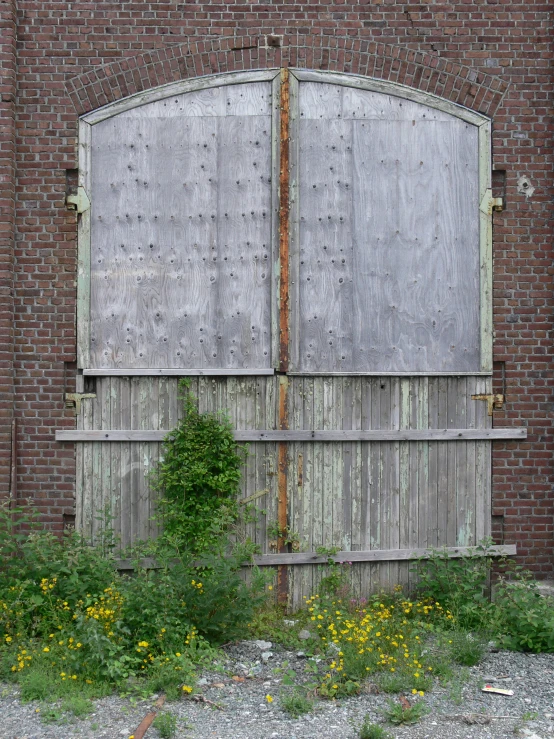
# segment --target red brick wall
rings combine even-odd
[[[14,3],[10,0],[0,0],[0,500],[10,495],[11,443],[14,398],[13,367],[13,335],[14,313],[13,272],[15,213],[15,138],[16,72],[16,17]]]
[[[74,484],[73,446],[53,442],[54,428],[73,425],[72,415],[64,409],[63,395],[74,383],[75,342],[74,323],[75,292],[76,218],[64,208],[66,170],[77,167],[75,150],[77,113],[171,79],[235,68],[291,65],[347,71],[392,79],[438,93],[493,116],[493,159],[496,189],[505,191],[507,210],[495,216],[495,382],[508,396],[504,412],[496,412],[495,424],[528,424],[528,442],[494,444],[493,514],[497,535],[507,543],[517,543],[525,562],[542,574],[552,573],[554,494],[552,419],[553,412],[551,356],[552,270],[549,228],[552,197],[552,133],[547,116],[552,104],[552,46],[548,4],[468,0],[464,3],[419,5],[383,0],[367,3],[338,2],[204,3],[152,2],[129,0],[70,3],[47,0],[18,0],[17,186],[15,331],[16,413],[20,423],[19,496],[34,496],[52,527],[60,528],[63,513],[72,513]],[[282,35],[282,49],[265,48],[266,34]]]

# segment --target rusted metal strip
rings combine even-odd
[[[137,728],[132,736],[136,739],[142,739],[156,717],[158,710],[163,707],[166,699],[165,695],[161,695],[157,700],[154,707],[156,709],[148,713]]]
[[[290,183],[290,136],[289,125],[290,103],[289,72],[286,68],[281,70],[280,105],[280,170],[279,193],[279,245],[280,267],[279,347],[279,370],[286,373],[289,368],[289,340],[290,336],[289,321],[289,257],[290,213],[289,191]]]
[[[288,524],[288,498],[287,493],[288,471],[287,442],[278,442],[278,525],[281,532],[286,532]],[[279,429],[288,429],[288,380],[287,376],[280,376],[279,381]],[[288,593],[288,571],[286,566],[279,566],[278,571],[278,601],[287,603]],[[278,552],[287,553],[286,536],[280,536],[278,543]]]

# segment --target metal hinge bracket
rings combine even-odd
[[[504,401],[504,396],[501,394],[477,394],[470,397],[474,400],[481,400],[487,402],[488,411],[488,415],[491,416],[493,415],[493,410],[495,409],[499,410],[502,409]]]
[[[66,407],[70,408],[74,408],[75,415],[79,415],[81,410],[81,402],[83,399],[96,398],[96,394],[92,393],[66,393],[65,397]]]
[[[499,212],[503,212],[503,199],[500,197],[495,199],[492,195],[492,189],[487,189],[484,195],[480,205],[480,211],[488,215],[491,215],[493,211]]]
[[[76,210],[76,212],[80,214],[86,211],[90,208],[90,200],[83,186],[78,186],[76,194],[70,194],[66,196],[66,206],[71,209]]]

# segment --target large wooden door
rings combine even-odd
[[[79,342],[80,390],[95,396],[84,400],[75,432],[58,432],[59,441],[77,441],[77,525],[94,537],[99,509],[110,508],[123,545],[156,534],[147,475],[158,458],[161,437],[179,420],[178,377],[191,376],[201,410],[227,410],[239,439],[250,443],[242,496],[260,506],[259,515],[242,533],[260,544],[260,564],[278,564],[280,592],[297,605],[318,583],[316,547],[337,547],[353,563],[352,580],[359,591],[408,581],[408,559],[429,546],[456,548],[474,545],[490,533],[490,447],[493,438],[524,438],[524,429],[493,429],[488,403],[472,397],[492,394],[491,242],[489,121],[456,105],[397,86],[351,76],[289,70],[205,78],[158,90],[85,116],[81,129],[81,183],[93,204],[80,220]],[[267,534],[276,524],[297,537],[301,552]]]

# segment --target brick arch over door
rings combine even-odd
[[[195,77],[226,72],[285,67],[297,67],[356,74],[405,85],[440,97],[491,117],[499,107],[508,88],[508,84],[499,78],[481,73],[473,69],[430,54],[426,54],[403,47],[348,37],[298,36],[286,35],[282,40],[282,47],[267,46],[266,38],[245,36],[200,40],[118,60],[75,77],[67,82],[67,90],[79,116],[121,99],[164,84]]]

